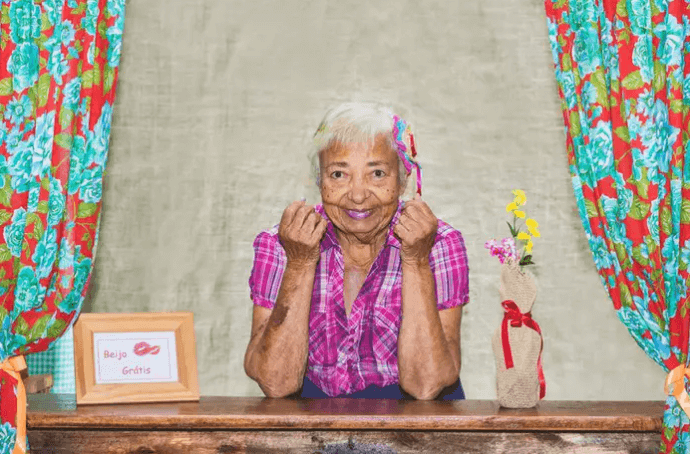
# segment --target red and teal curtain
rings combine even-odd
[[[690,159],[686,159],[688,144],[688,113],[690,109],[690,14],[688,1],[681,0],[545,0],[548,28],[566,131],[566,146],[575,198],[598,272],[619,317],[639,346],[669,374],[666,385],[668,396],[665,408],[661,453],[690,453],[688,381],[687,375],[690,310],[688,283],[690,260]]]
[[[91,273],[98,236],[103,178],[106,162],[125,15],[125,0],[2,0],[0,12],[0,393],[0,453],[27,452],[25,429],[25,396],[19,373],[25,367],[23,356],[48,349],[75,320],[80,310]]]

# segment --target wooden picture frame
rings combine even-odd
[[[162,313],[85,313],[80,315],[74,326],[74,349],[77,404],[185,401],[199,401],[199,393],[193,316],[192,312],[166,312]]]

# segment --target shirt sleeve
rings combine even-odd
[[[439,228],[445,230],[437,240],[430,254],[430,265],[434,275],[436,286],[437,305],[438,311],[469,303],[469,270],[465,245],[461,233],[446,224],[446,229]]]
[[[285,252],[279,240],[276,227],[273,230],[261,232],[256,238],[253,244],[254,252],[254,260],[251,274],[249,279],[250,295],[254,304],[271,309],[275,306],[287,260]]]

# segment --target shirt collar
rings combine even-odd
[[[321,250],[324,251],[333,247],[340,247],[333,224],[325,213],[322,203],[314,206],[316,212],[324,216],[328,223],[327,230],[321,243]],[[398,248],[400,248],[400,242],[394,234],[394,227],[398,222],[404,205],[403,201],[399,201],[397,210],[391,220],[386,245]]]

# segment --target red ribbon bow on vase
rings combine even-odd
[[[541,354],[543,349],[543,338],[541,338],[541,331],[539,325],[531,317],[530,312],[522,314],[515,302],[511,300],[506,300],[501,303],[505,311],[502,326],[502,340],[506,370],[514,367],[511,349],[509,342],[508,324],[513,327],[521,327],[523,324],[528,327],[535,330],[540,335],[541,341],[540,351],[537,364],[540,387],[540,399],[544,398],[546,390],[545,379],[542,366]]]

